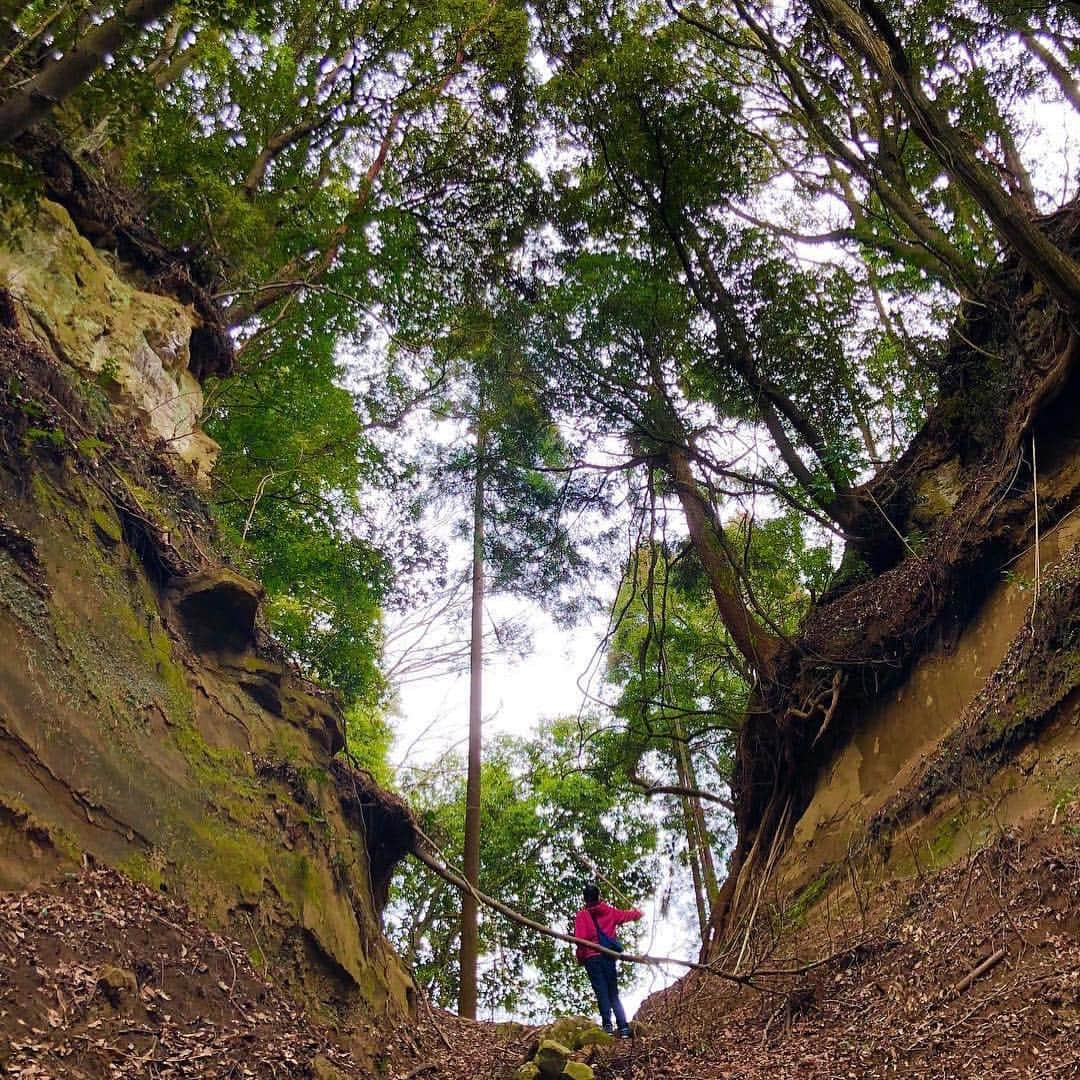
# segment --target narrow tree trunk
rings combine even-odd
[[[696,841],[696,828],[690,798],[682,795],[681,800],[688,853],[688,860],[691,872],[700,932],[703,939],[708,926],[708,913],[698,851]],[[685,783],[680,775],[680,784]]]
[[[695,795],[688,795],[684,800],[688,837],[696,854],[695,888],[699,895],[698,905],[703,941],[708,926],[711,913],[717,902],[719,889],[701,798]],[[690,791],[700,790],[684,725],[679,717],[672,718],[672,731],[674,735],[677,769],[681,784]]]
[[[8,144],[39,121],[89,79],[124,42],[134,36],[149,23],[169,11],[176,0],[130,0],[121,12],[90,30],[61,59],[48,61],[38,73],[0,105],[0,145]]]
[[[246,197],[252,200],[265,179],[267,170],[280,154],[317,129],[323,118],[316,116],[311,116],[297,124],[270,137],[257,155],[244,181],[243,190]]]
[[[709,923],[710,900],[708,896],[708,886],[704,870],[705,854],[703,847],[704,836],[699,827],[698,812],[701,803],[696,797],[687,794],[681,797],[690,866],[693,882],[700,931],[703,940]],[[678,717],[672,719],[672,729],[674,736],[676,774],[681,787],[692,790],[697,785],[689,759],[689,753],[683,729]]]
[[[482,419],[478,425],[476,440],[476,468],[474,482],[470,670],[469,736],[463,862],[465,879],[474,889],[479,890],[480,864],[482,732],[482,638],[483,634],[485,495],[484,459],[486,450],[486,434]],[[479,937],[478,932],[478,906],[474,895],[464,891],[462,898],[458,1013],[465,1018],[475,1019],[477,1014]]]
[[[193,66],[211,45],[215,44],[220,37],[219,33],[210,29],[202,28],[197,39],[181,52],[174,55],[167,63],[153,72],[155,88],[160,91],[166,90],[179,80],[183,74]]]
[[[694,796],[691,801],[691,807],[697,832],[703,882],[707,903],[707,910],[710,917],[718,902],[719,894],[719,885],[701,797]],[[684,743],[685,767],[690,786],[695,790],[699,787],[692,756],[688,745]]]

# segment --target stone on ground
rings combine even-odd
[[[133,996],[137,994],[138,988],[136,977],[132,971],[105,963],[100,969],[98,975],[98,987],[111,1004],[117,1006],[122,996]]]
[[[550,1039],[543,1039],[535,1055],[534,1059],[541,1075],[549,1080],[556,1080],[563,1072],[572,1052],[567,1046]]]
[[[582,1062],[574,1061],[570,1061],[565,1066],[562,1075],[562,1080],[594,1080],[594,1071],[589,1065]]]
[[[346,1074],[322,1055],[318,1055],[313,1060],[311,1064],[314,1080],[347,1080]]]
[[[580,1034],[594,1026],[594,1022],[584,1016],[565,1016],[556,1020],[544,1030],[542,1037],[555,1041],[569,1047],[574,1047]]]
[[[574,1040],[574,1050],[580,1050],[590,1046],[605,1046],[614,1042],[614,1035],[596,1024],[577,1034]]]

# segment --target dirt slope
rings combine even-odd
[[[596,1053],[591,1062],[598,1080],[822,1080],[888,1077],[1015,1078],[1034,1080],[1080,1076],[1080,810],[1076,801],[1018,829],[1006,829],[947,868],[934,870],[920,864],[907,878],[894,877],[873,887],[856,876],[815,912],[798,905],[761,907],[751,932],[733,938],[715,966],[750,975],[756,985],[748,990],[697,971],[646,1001],[635,1021],[636,1039]]]
[[[105,1076],[248,1077],[310,1075],[315,1057],[358,1069],[327,1035],[307,1019],[294,1000],[259,977],[240,944],[198,926],[183,907],[109,870],[73,875],[52,888],[0,896],[0,1029],[0,1062],[7,1075],[87,1077]]]
[[[773,911],[754,928],[742,970],[757,971],[755,989],[736,989],[716,978],[695,973],[647,1002],[637,1020],[635,1041],[592,1052],[597,1080],[760,1080],[903,1076],[1050,1078],[1080,1076],[1080,808],[1075,804],[1051,818],[1008,831],[943,871],[919,870],[873,897],[859,884],[809,921],[805,910]],[[241,944],[203,928],[185,907],[110,870],[71,875],[56,886],[0,897],[0,1066],[7,1075],[30,1077],[365,1077],[507,1080],[524,1060],[536,1031],[512,1025],[476,1024],[421,1007],[417,1024],[377,1032],[383,1052],[373,1065],[348,1053],[349,1031],[335,1031],[304,1014],[291,997],[252,965]],[[996,962],[966,987],[962,980],[988,958]],[[799,971],[784,977],[765,973],[779,968]]]
[[[124,1077],[215,1078],[395,1078],[424,1075],[497,1076],[507,1052],[493,1026],[473,1024],[425,1009],[416,1024],[389,1014],[357,1030],[355,1016],[336,1028],[305,1012],[285,986],[275,983],[268,965],[253,963],[244,944],[201,926],[187,907],[110,869],[69,874],[53,886],[0,895],[0,1073],[6,1076],[71,1078]],[[356,1057],[348,1048],[358,1040],[379,1049],[375,1056]]]
[[[812,1078],[902,1076],[939,1077],[1072,1077],[1080,1074],[1080,811],[1075,803],[1066,818],[1001,833],[994,842],[937,874],[921,869],[905,880],[898,879],[874,902],[860,884],[807,925],[799,909],[772,915],[754,932],[760,967],[798,967],[831,958],[795,976],[758,978],[761,990],[733,991],[714,978],[696,974],[648,1001],[640,1014],[647,1033],[622,1056],[596,1073],[603,1080],[650,1078]],[[989,958],[994,966],[965,987],[963,979]]]

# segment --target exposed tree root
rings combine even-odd
[[[914,660],[958,632],[999,578],[1002,565],[1029,544],[1033,525],[1032,437],[1040,444],[1039,515],[1043,532],[1076,508],[1080,492],[1069,461],[1080,449],[1073,402],[1080,391],[1080,338],[1071,321],[1015,259],[988,280],[981,304],[968,304],[941,369],[939,402],[905,454],[854,494],[861,504],[860,533],[850,551],[862,554],[871,577],[859,582],[847,562],[833,590],[808,616],[795,642],[777,657],[775,681],[760,686],[741,730],[733,788],[738,836],[730,874],[714,913],[706,955],[715,949],[745,898],[738,884],[748,863],[753,874],[775,835],[791,828],[807,805],[822,769],[851,737],[871,705],[904,678]],[[1080,251],[1080,207],[1072,206],[1046,223],[1056,243],[1069,252]]]

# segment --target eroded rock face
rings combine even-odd
[[[242,653],[251,649],[255,640],[256,617],[265,592],[259,584],[226,567],[217,567],[170,581],[167,594],[169,602],[179,616],[192,643],[200,653]]]
[[[0,307],[0,889],[20,889],[49,880],[86,862],[112,867],[184,901],[198,920],[244,943],[255,964],[310,1007],[327,1009],[359,1039],[388,1020],[406,1019],[415,999],[411,980],[382,934],[380,918],[392,869],[412,846],[412,819],[403,803],[335,756],[343,745],[344,718],[334,695],[312,684],[290,666],[259,621],[262,586],[229,568],[214,552],[215,523],[186,471],[139,424],[115,424],[98,390],[102,338],[127,341],[135,351],[167,339],[179,364],[190,320],[180,305],[128,289],[88,248],[66,263],[59,239],[51,261],[36,232],[37,260],[12,304],[17,275],[10,247],[0,262],[9,285]],[[82,300],[93,291],[116,305],[85,321]],[[162,338],[141,331],[155,311]],[[41,319],[26,314],[37,289]],[[63,218],[53,212],[54,234],[65,235]],[[91,289],[83,271],[103,274]],[[114,412],[132,408],[127,399],[114,402]]]
[[[219,447],[198,428],[204,401],[200,385],[191,373],[190,340],[198,319],[192,310],[167,297],[142,291],[129,285],[103,255],[78,233],[66,210],[45,199],[35,209],[13,211],[9,221],[0,222],[0,286],[12,293],[21,327],[60,360],[95,377],[119,407],[142,416],[153,431],[204,480],[212,469]]]
[[[792,909],[803,913],[844,883],[852,852],[878,852],[873,872],[922,873],[971,856],[992,835],[1074,803],[1080,777],[1080,735],[1076,699],[1080,675],[1080,641],[1074,629],[1080,618],[1074,598],[1080,594],[1080,518],[1066,515],[1039,543],[1040,590],[1037,608],[1032,584],[1036,574],[1034,549],[1021,553],[954,641],[919,658],[901,684],[867,710],[851,740],[838,751],[793,830],[788,848],[777,862],[776,878],[781,893],[800,894]],[[1047,609],[1055,605],[1063,609],[1051,617]]]
[[[161,587],[124,538],[116,514],[100,490],[76,471],[57,465],[35,468],[29,486],[0,460],[0,504],[21,535],[34,536],[35,561],[29,569],[0,543],[0,814],[0,889],[29,887],[77,865],[84,855],[184,899],[210,925],[221,926],[293,975],[300,996],[345,1002],[361,998],[374,1008],[407,1013],[409,980],[380,932],[383,879],[411,842],[406,811],[332,757],[342,746],[343,717],[333,702],[254,640],[259,586],[226,569],[209,570]],[[358,824],[356,804],[373,810]]]

